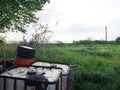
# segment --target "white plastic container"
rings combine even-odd
[[[68,84],[68,77],[70,73],[70,67],[68,65],[62,64],[58,64],[54,63],[44,62],[37,61],[35,62],[31,65],[36,66],[42,66],[47,67],[45,66],[52,67],[61,68],[62,70],[62,90],[68,90],[67,87],[68,87],[67,82]]]
[[[14,68],[10,70],[4,72],[0,74],[0,90],[4,90],[4,88],[5,87],[6,89],[5,90],[37,90],[35,88],[35,86],[27,86],[27,88],[25,89],[25,82],[24,78],[25,80],[27,76],[27,71],[30,69],[26,67],[16,67],[18,68]],[[60,85],[61,87],[60,82],[61,73],[62,73],[61,69],[53,69],[43,68],[45,69],[40,68],[36,68],[36,70],[37,74],[41,74],[44,73],[44,75],[48,80],[48,85],[47,90],[61,90]],[[6,81],[4,84],[4,80],[6,77]],[[15,81],[16,79],[16,83]],[[58,82],[60,83],[57,83]],[[56,88],[57,87],[59,88]]]

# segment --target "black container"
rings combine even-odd
[[[17,50],[17,54],[16,57],[24,58],[27,59],[34,58],[35,54],[35,51],[37,51],[33,48],[25,46],[18,46]]]
[[[29,65],[34,61],[35,51],[37,51],[33,48],[26,46],[18,46],[17,51],[16,57],[15,60],[15,64],[18,65]]]

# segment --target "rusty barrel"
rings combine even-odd
[[[19,46],[18,45],[17,50],[15,61],[15,64],[18,65],[29,65],[33,62],[34,62],[35,51],[36,51],[34,48],[26,46]]]

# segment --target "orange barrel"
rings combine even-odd
[[[33,62],[34,62],[35,51],[37,51],[35,49],[27,46],[18,46],[17,48],[17,52],[15,60],[15,64],[18,65],[29,65]]]

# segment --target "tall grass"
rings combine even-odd
[[[5,58],[12,58],[10,57],[15,58],[16,54],[16,52],[17,44],[5,44],[5,48],[4,52],[5,54]],[[2,48],[3,50],[3,46],[0,46],[0,58],[4,58]]]
[[[118,45],[105,44],[99,45],[101,44],[83,45],[73,45],[69,44],[71,45],[60,45],[44,49],[44,54],[38,59],[46,60],[50,60],[54,61],[67,63],[70,64],[74,74],[74,89],[77,90],[119,90],[120,75],[119,71],[120,73],[119,66],[120,68],[120,63],[119,59],[120,55],[120,46]],[[43,56],[45,57],[42,57]]]
[[[74,75],[74,90],[120,90],[119,88],[120,86],[120,45],[116,44],[91,44],[87,45],[79,44],[59,44],[61,45],[54,44],[50,44],[52,45],[42,47],[37,49],[35,59],[37,60],[46,61],[60,62],[70,64],[72,70]],[[7,47],[7,57],[15,57],[16,47],[16,45],[11,45]]]

